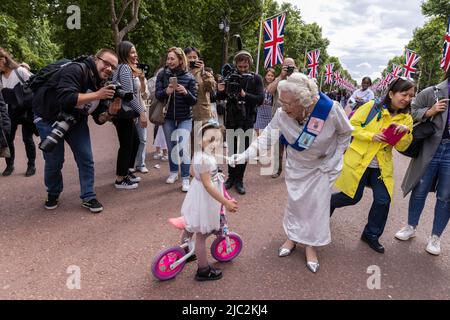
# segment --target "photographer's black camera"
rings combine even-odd
[[[126,91],[122,89],[122,85],[117,81],[110,81],[106,83],[105,86],[109,86],[113,88],[115,92],[114,97],[114,98],[118,98],[117,97],[126,102],[133,100],[134,93],[131,91]]]
[[[68,131],[76,122],[75,116],[62,112],[58,114],[57,121],[53,124],[51,133],[39,144],[39,149],[45,152],[51,152]]]

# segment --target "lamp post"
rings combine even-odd
[[[227,37],[229,30],[230,32],[230,27],[228,22],[226,18],[224,18],[220,21],[219,25],[219,29],[223,32],[222,41],[222,49],[221,62],[221,66],[220,70],[222,70],[223,66],[225,63],[225,55],[226,45],[225,47],[226,35]]]

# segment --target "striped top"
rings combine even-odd
[[[133,100],[129,102],[123,102],[121,107],[126,107],[130,108],[139,114],[145,111],[145,107],[140,103],[138,93],[138,89],[134,84],[133,76],[131,68],[126,64],[119,64],[117,71],[114,72],[113,77],[113,81],[117,81],[121,83],[123,91],[130,91],[134,92]]]

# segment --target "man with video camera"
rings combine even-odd
[[[253,60],[249,52],[242,50],[234,56],[234,65],[224,76],[224,82],[218,84],[218,100],[227,100],[225,118],[225,124],[226,128],[236,130],[241,129],[245,132],[250,129],[251,131],[246,134],[239,134],[240,140],[244,139],[245,151],[249,146],[251,141],[253,128],[256,117],[256,110],[257,106],[261,105],[264,99],[264,91],[263,82],[261,76],[250,71]],[[234,167],[228,166],[228,178],[225,184],[226,189],[230,189],[234,185],[239,194],[246,194],[243,182],[243,178],[246,167],[246,163],[239,164]],[[238,137],[235,133],[232,137],[233,141],[227,138],[228,146],[234,146],[230,152],[234,153],[238,152]]]
[[[107,49],[101,49],[95,56],[91,56],[79,62],[70,63],[53,74],[35,93],[33,101],[33,111],[35,115],[35,122],[42,141],[40,147],[44,152],[45,166],[44,176],[48,194],[44,207],[49,210],[55,209],[58,205],[58,198],[63,189],[62,169],[64,161],[64,142],[62,138],[69,144],[78,167],[81,192],[82,206],[94,213],[102,212],[103,206],[97,201],[94,189],[94,164],[88,124],[88,115],[92,114],[97,124],[103,124],[119,111],[121,104],[120,98],[113,99],[116,95],[116,88],[112,85],[105,85],[105,81],[112,75],[118,64],[118,59],[114,51]],[[103,103],[99,104],[100,100],[109,100],[107,104]]]

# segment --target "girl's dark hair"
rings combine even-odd
[[[134,47],[133,43],[132,43],[128,41],[121,41],[118,46],[117,51],[119,62],[119,64],[125,64],[129,65],[132,70],[133,74],[139,74],[141,71],[133,64],[129,61],[129,56],[130,50]]]
[[[276,72],[275,69],[271,68],[267,68],[263,79],[264,85],[265,86],[266,86],[269,84],[267,83],[266,82],[265,76],[270,72],[274,74],[274,76],[276,76]]]
[[[6,61],[5,66],[11,70],[16,69],[19,67],[19,64],[14,60],[9,52],[5,49],[0,47],[0,57],[4,57]]]
[[[197,55],[199,59],[200,57],[200,52],[197,48],[193,47],[186,47],[184,50],[185,55],[187,55],[191,53],[191,52],[195,52]]]
[[[390,84],[388,88],[387,92],[383,100],[383,105],[387,106],[388,109],[391,113],[395,111],[391,107],[392,101],[389,95],[390,92],[394,93],[394,94],[398,92],[404,92],[409,90],[412,88],[416,88],[416,84],[411,80],[401,77],[399,77]],[[410,104],[407,108],[397,110],[398,113],[409,113],[410,108]]]
[[[371,85],[372,85],[372,81],[370,77],[366,77],[362,78],[362,81],[360,82],[364,82],[366,79],[370,84]]]

